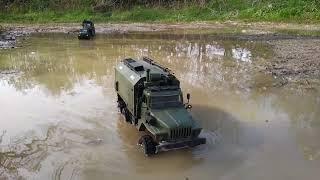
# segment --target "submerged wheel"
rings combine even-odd
[[[126,122],[131,123],[131,119],[129,110],[126,108],[124,108],[123,111],[123,113],[125,117]]]
[[[119,110],[121,114],[123,114],[125,118],[126,122],[132,123],[131,122],[131,116],[129,110],[128,110],[126,105],[124,101],[123,101],[119,95],[118,96],[118,102],[117,100]]]
[[[145,135],[141,137],[139,141],[139,144],[141,144],[143,148],[144,152],[145,155],[148,156],[154,155],[156,152],[156,143],[154,142],[152,137],[148,135]]]

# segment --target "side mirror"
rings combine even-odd
[[[187,94],[187,98],[188,104],[190,99],[190,94],[188,92]]]

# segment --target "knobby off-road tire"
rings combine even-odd
[[[126,122],[131,123],[131,118],[130,115],[131,117],[129,110],[126,108],[124,108],[124,114]]]
[[[148,156],[154,155],[156,152],[156,143],[154,142],[152,137],[148,135],[145,135],[140,138],[139,143],[142,145],[144,152],[145,155]]]
[[[129,110],[128,110],[126,105],[122,100],[121,98],[120,100],[118,96],[118,107],[120,111],[120,113],[124,115],[126,122],[131,123],[131,116]]]

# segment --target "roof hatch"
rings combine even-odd
[[[126,65],[131,69],[138,72],[144,71],[144,66],[139,63],[136,61],[132,59],[126,59],[124,60],[123,61],[125,65]]]

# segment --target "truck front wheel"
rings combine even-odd
[[[156,143],[154,142],[152,137],[148,135],[145,135],[141,137],[139,141],[139,144],[141,144],[143,148],[144,152],[145,155],[147,156],[154,155],[156,152]]]

